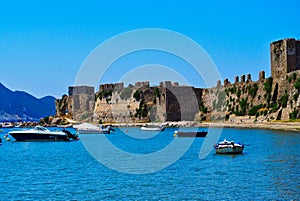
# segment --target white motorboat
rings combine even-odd
[[[164,127],[160,125],[161,126],[142,126],[141,129],[143,131],[163,131],[164,129]]]
[[[9,132],[10,135],[17,141],[67,141],[71,138],[73,139],[77,139],[77,136],[72,134],[68,131],[65,130],[61,131],[51,131],[44,127],[40,126],[36,126],[35,128],[27,130],[17,130]]]
[[[227,141],[225,138],[224,141],[218,143],[214,145],[214,147],[216,151],[217,154],[240,154],[242,153],[244,148],[244,144],[242,143],[236,143],[233,141]]]
[[[110,126],[108,126],[104,127],[103,125],[99,126],[99,127],[89,123],[84,123],[77,125],[73,125],[73,128],[77,130],[80,134],[110,134],[111,131],[116,131]]]
[[[3,128],[13,128],[15,126],[11,123],[5,123],[0,126]]]

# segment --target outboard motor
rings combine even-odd
[[[110,131],[115,131],[111,126],[107,126],[107,129]]]
[[[62,131],[67,134],[68,137],[74,140],[77,140],[78,139],[78,135],[76,134],[77,133],[73,134],[69,131],[65,129],[62,130]]]

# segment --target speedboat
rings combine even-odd
[[[116,131],[110,126],[106,126],[106,127],[102,125],[100,126],[99,127],[89,123],[82,123],[84,124],[77,125],[73,125],[73,128],[77,130],[80,134],[110,134],[111,131]]]
[[[77,135],[72,134],[68,131],[65,130],[61,131],[51,131],[44,127],[40,126],[36,126],[35,128],[27,130],[24,130],[12,131],[8,133],[17,141],[67,141],[71,139],[69,138],[75,139],[73,140],[77,139]]]
[[[208,132],[206,131],[194,131],[196,132],[188,131],[175,131],[174,133],[174,137],[206,137],[206,136]]]
[[[216,151],[217,154],[240,154],[242,153],[244,148],[244,144],[242,143],[236,143],[233,141],[227,141],[225,138],[224,141],[218,143],[214,145],[214,147]]]
[[[142,126],[141,129],[143,131],[163,131],[164,129],[164,127],[160,125],[161,126]]]

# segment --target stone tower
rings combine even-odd
[[[300,70],[300,40],[296,40],[292,38],[288,38],[290,39],[285,39],[277,41],[274,42],[270,44],[271,58],[271,71],[273,79],[278,79],[282,80],[286,79],[286,74],[293,71],[298,70]]]
[[[83,121],[81,120],[91,121],[93,117],[95,101],[95,91],[94,87],[86,86],[70,86],[69,89],[69,96],[71,97],[72,103],[72,109],[73,119],[77,121]]]

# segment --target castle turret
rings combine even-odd
[[[239,76],[236,76],[235,79],[235,83],[236,85],[239,81]]]
[[[298,70],[300,70],[300,40],[296,40],[292,38],[288,38],[290,39],[285,39],[277,41],[274,42],[270,44],[271,58],[271,70],[273,79],[279,79],[283,80],[286,79],[286,74],[293,71]]]
[[[242,75],[241,78],[241,82],[244,83],[245,81],[245,75]]]
[[[265,78],[265,71],[260,71],[259,74],[259,81],[266,79]]]

